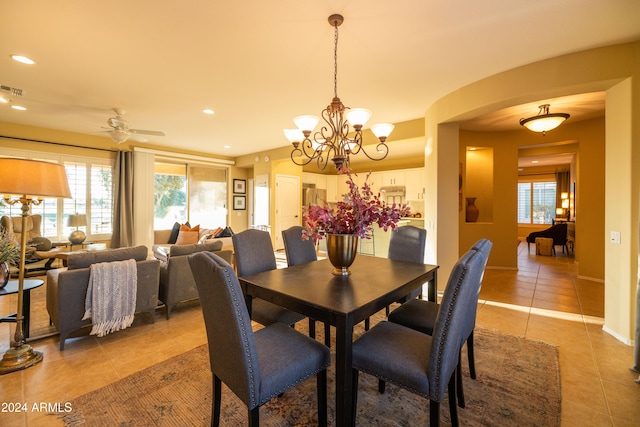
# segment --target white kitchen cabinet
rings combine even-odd
[[[302,183],[305,184],[316,184],[317,182],[317,174],[310,173],[306,172],[303,172],[302,177]]]
[[[379,193],[380,189],[383,185],[383,181],[382,172],[372,172],[369,178],[368,184],[369,182],[373,194],[377,194]]]
[[[404,170],[391,170],[382,172],[382,181],[381,186],[385,186],[406,185],[406,179]]]
[[[409,169],[405,170],[406,188],[406,200],[409,201],[424,200],[424,168],[419,168],[417,169]]]
[[[316,188],[318,189],[322,189],[327,190],[327,175],[320,174],[316,174]]]
[[[332,203],[337,202],[339,197],[343,192],[339,192],[338,185],[338,176],[334,175],[330,175],[326,177],[327,202]]]

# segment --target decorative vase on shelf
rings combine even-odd
[[[339,276],[347,276],[351,273],[349,269],[355,259],[357,253],[358,237],[353,234],[326,234],[327,244],[327,254],[331,264],[335,267],[331,274]]]
[[[3,262],[1,263],[0,264],[0,289],[4,288],[7,284],[9,280],[10,276],[10,268],[8,264],[9,263]]]
[[[476,222],[478,218],[479,214],[479,210],[475,204],[476,197],[467,197],[466,200],[467,201],[466,208],[466,222]]]

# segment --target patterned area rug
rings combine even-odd
[[[467,407],[458,411],[460,424],[466,426],[558,426],[560,422],[560,408],[561,398],[557,347],[476,327],[475,346],[477,380],[469,379],[466,350],[463,351],[463,381]],[[210,426],[212,385],[207,346],[197,348],[139,372],[103,388],[84,395],[72,401],[73,412],[63,417],[67,426],[87,425],[92,426],[133,425],[158,426]],[[364,426],[406,426],[429,425],[428,401],[387,383],[385,395],[378,394],[376,378],[361,373],[359,384],[357,424]],[[317,426],[316,381],[313,377],[260,408],[261,424],[267,426]],[[247,425],[247,407],[223,384],[222,397],[221,425],[229,426]],[[333,364],[328,373],[328,416],[330,425],[335,425],[334,374]],[[441,404],[441,421],[446,425],[450,421],[447,401]],[[323,337],[322,326],[318,323],[317,337]],[[308,322],[300,322],[302,331]],[[363,333],[360,325],[355,335]]]

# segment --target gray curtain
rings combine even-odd
[[[113,231],[111,243],[111,248],[116,248],[132,246],[133,242],[133,159],[133,153],[129,151],[120,151],[117,153],[115,169],[113,177],[114,189],[113,195],[114,199],[113,220]]]

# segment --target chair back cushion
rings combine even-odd
[[[95,263],[119,261],[133,259],[140,261],[146,260],[148,255],[148,248],[143,245],[135,247],[130,247],[97,251],[78,252],[78,253],[69,255],[67,262],[68,270],[86,268]]]
[[[13,240],[17,245],[21,245],[22,221],[22,217],[14,217],[2,216],[0,223],[2,229],[6,230]],[[34,215],[27,216],[26,230],[27,234],[27,242],[32,241],[33,238],[41,236],[41,225],[42,219],[41,215],[38,214]]]
[[[276,269],[277,266],[271,238],[268,232],[255,229],[248,229],[232,236],[233,243],[235,254],[236,265],[238,276],[247,276],[261,272]]]
[[[199,252],[187,257],[198,289],[207,333],[211,368],[212,373],[224,383],[250,408],[256,407],[260,394],[260,371],[251,321],[246,306],[244,296],[232,267],[221,258],[211,252]]]
[[[477,305],[478,291],[483,269],[484,260],[479,251],[472,249],[461,257],[454,266],[445,289],[433,330],[431,351],[429,356],[428,367],[429,386],[430,398],[436,401],[442,401],[450,378],[457,366],[461,343],[463,342],[463,332],[472,303]],[[475,310],[472,314],[475,318]]]
[[[282,234],[288,266],[291,266],[316,261],[317,257],[314,243],[312,239],[302,240],[302,233],[303,227],[299,226],[292,226],[286,230],[282,230]]]
[[[222,241],[209,241],[206,243],[201,244],[179,245],[174,245],[170,247],[170,257],[192,254],[193,253],[203,251],[218,251],[222,249],[223,243]]]
[[[391,231],[388,255],[388,259],[418,263],[424,263],[425,247],[427,230],[412,226],[401,226]]]

